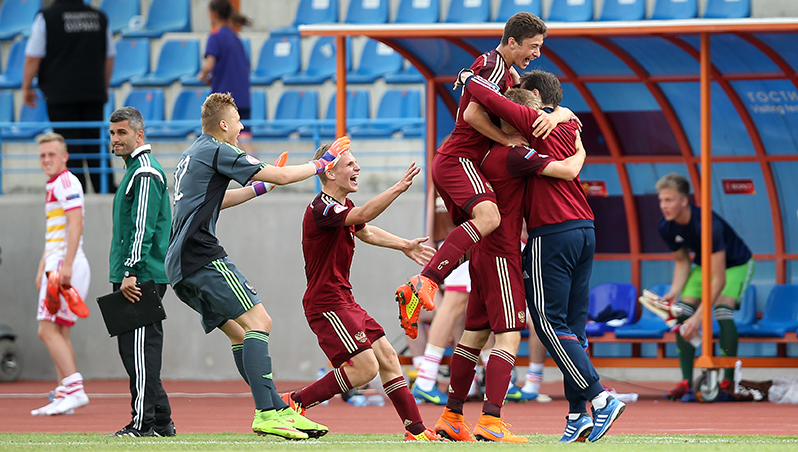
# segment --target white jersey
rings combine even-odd
[[[45,256],[45,272],[59,269],[64,260],[67,249],[68,226],[65,212],[79,208],[84,209],[84,196],[81,183],[71,172],[65,170],[61,173],[46,183],[46,200],[45,209],[46,213]],[[84,257],[83,246],[83,236],[81,235],[75,258]]]

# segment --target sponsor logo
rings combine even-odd
[[[453,425],[447,421],[444,421],[452,430],[454,433],[459,434],[460,432],[460,428],[457,428]]]
[[[262,375],[262,378],[266,379],[270,379],[271,381],[273,374],[271,373],[266,374]]]
[[[78,193],[74,193],[76,194],[72,194],[66,197],[66,200],[70,200],[78,198],[80,198],[81,195]]]
[[[354,337],[357,341],[361,343],[365,343],[367,339],[366,334],[362,331],[360,331],[356,333]]]

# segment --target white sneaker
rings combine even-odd
[[[56,397],[53,401],[43,407],[31,411],[31,415],[38,416],[47,415],[48,410],[52,409],[64,399],[61,397]]]
[[[89,399],[83,389],[67,395],[61,399],[59,403],[49,408],[45,412],[46,415],[53,415],[66,414],[71,410],[87,405],[89,403]]]

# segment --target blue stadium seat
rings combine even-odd
[[[256,137],[270,137],[272,138],[287,137],[301,126],[307,124],[308,120],[318,120],[318,92],[310,90],[290,91],[287,90],[283,92],[276,108],[274,120],[287,121],[287,122],[268,124],[261,126],[256,126],[252,128],[252,134]]]
[[[197,89],[184,89],[177,96],[172,113],[172,120],[191,120],[196,121],[192,124],[186,125],[168,124],[150,127],[147,127],[146,134],[149,138],[182,138],[191,133],[195,133],[197,129],[197,124],[200,124],[201,116],[201,109],[205,100],[210,93],[210,89],[206,88],[201,88]]]
[[[108,18],[109,27],[113,33],[119,33],[128,26],[132,17],[140,15],[140,0],[103,0],[100,6],[100,10],[104,11]]]
[[[633,285],[625,283],[606,283],[597,285],[590,290],[589,312],[589,316],[594,318],[601,317],[603,313],[610,311],[623,311],[626,315],[627,323],[633,322],[636,317],[637,294],[637,290]],[[602,336],[605,332],[614,330],[616,328],[603,321],[589,322],[586,326],[586,332],[588,336]]]
[[[623,325],[615,329],[615,336],[619,338],[662,338],[664,333],[670,330],[664,320],[646,308],[641,307],[641,315],[637,322],[630,324]],[[659,284],[652,286],[650,290],[659,295],[665,295],[670,289],[670,284]]]
[[[645,0],[604,0],[603,7],[598,20],[605,21],[618,21],[616,20],[630,21],[643,20],[645,17],[645,12],[646,4]]]
[[[528,12],[540,17],[541,15],[541,0],[501,0],[497,14],[493,21],[498,22],[505,22],[516,13],[521,12]]]
[[[298,26],[306,24],[329,23],[334,23],[339,21],[339,11],[338,0],[329,0],[325,1],[311,0],[300,0],[297,9],[295,19],[292,25],[287,27],[278,28],[270,30],[270,36],[295,35],[299,35]]]
[[[148,39],[144,38],[139,39],[125,38],[116,42],[116,55],[114,68],[111,79],[110,85],[113,87],[119,87],[123,83],[134,77],[141,77],[145,75],[149,72],[150,57],[150,44]]]
[[[697,17],[698,9],[697,4],[697,0],[656,0],[654,10],[651,19],[656,20],[685,19],[693,18]]]
[[[750,17],[750,0],[707,0],[706,8],[703,18],[745,18]]]
[[[196,87],[207,86],[204,82],[200,81],[197,77],[198,72],[194,74],[188,74],[180,77],[180,83],[185,87]],[[251,67],[251,61],[250,52],[251,48],[250,39],[246,37],[240,37],[248,63]],[[205,57],[201,56],[201,61]]]
[[[115,94],[113,89],[110,89],[108,95],[108,101],[104,104],[103,113],[103,117],[107,120],[115,110]]]
[[[578,22],[583,21],[593,21],[593,0],[552,0],[552,2],[547,20],[548,21]]]
[[[130,106],[139,110],[146,124],[149,121],[163,121],[165,118],[164,110],[165,112],[164,92],[162,88],[150,88],[148,89],[134,89],[130,91],[125,100],[124,106]]]
[[[358,68],[351,72],[347,73],[347,83],[352,84],[359,84],[372,83],[377,79],[388,73],[392,73],[401,71],[403,66],[404,58],[392,48],[376,40],[368,39],[362,51]]]
[[[250,120],[263,120],[267,119],[267,95],[265,91],[260,89],[252,89],[250,95],[251,99],[250,114]]]
[[[5,140],[29,140],[34,138],[39,134],[49,129],[49,127],[33,126],[25,125],[25,123],[36,122],[45,122],[49,121],[46,103],[43,95],[40,90],[36,90],[39,99],[35,107],[30,107],[24,104],[22,106],[19,118],[16,125],[0,130],[0,137]]]
[[[408,64],[405,69],[398,72],[385,74],[384,77],[384,81],[389,84],[401,84],[424,83],[424,76],[419,72],[417,68],[411,64]]]
[[[2,90],[0,93],[0,123],[10,123],[14,122],[14,98],[12,90]]]
[[[382,120],[391,120],[394,122],[388,123],[370,123],[351,127],[349,132],[352,137],[364,138],[367,137],[389,137],[406,125],[406,119],[415,119],[420,118],[420,93],[416,90],[386,90],[381,99],[375,119]]]
[[[439,0],[430,0],[425,2],[416,0],[400,0],[394,22],[397,23],[438,23],[440,16],[440,9]]]
[[[762,317],[759,321],[750,326],[738,327],[738,334],[746,336],[761,337],[784,337],[786,332],[796,331],[798,327],[798,285],[794,284],[785,284],[783,285],[775,285],[771,291],[766,302]]]
[[[389,18],[389,0],[350,0],[346,17],[345,22],[355,24],[374,24],[387,23]]]
[[[173,82],[178,80],[185,75],[195,74],[199,72],[200,65],[199,54],[199,41],[195,39],[188,39],[184,40],[165,40],[162,45],[158,60],[158,64],[154,72],[149,73],[142,76],[135,76],[130,78],[130,83],[134,86],[168,86]]]
[[[491,20],[490,19],[491,10],[490,5],[490,0],[450,0],[448,11],[445,22],[452,23],[487,22]]]
[[[0,40],[9,40],[20,34],[25,34],[29,33],[36,15],[41,8],[41,0],[4,0],[0,6]]]
[[[249,82],[253,85],[270,85],[276,80],[285,75],[290,75],[297,74],[301,68],[301,51],[300,38],[293,36],[282,36],[280,37],[271,37],[266,40],[261,48],[258,64],[251,74]]]
[[[286,75],[281,78],[284,85],[308,85],[321,84],[335,75],[336,69],[336,49],[335,38],[331,37],[320,37],[314,44],[311,52],[308,68],[295,75]],[[346,67],[347,71],[351,69],[351,52],[346,52]],[[350,48],[350,38],[347,36],[347,48]]]
[[[368,119],[370,116],[370,98],[368,90],[349,90],[347,92],[346,113],[347,119]],[[336,120],[336,95],[332,94],[327,108],[325,120]],[[335,137],[336,131],[336,126],[332,124],[318,127],[320,137],[325,138],[330,138]],[[313,137],[316,126],[303,126],[298,128],[299,137]]]
[[[164,33],[171,32],[191,32],[191,21],[190,0],[152,0],[147,15],[147,19],[145,25],[140,30],[132,30],[126,27],[122,32],[123,36],[128,37],[161,37]]]
[[[0,74],[0,88],[20,88],[21,86],[25,56],[24,54],[27,43],[27,39],[21,39],[13,43],[9,52],[8,58],[5,66],[5,70]]]

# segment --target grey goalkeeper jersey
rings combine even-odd
[[[216,224],[225,193],[231,179],[244,186],[265,164],[232,144],[220,142],[208,134],[202,134],[181,156],[175,170],[174,199],[171,234],[165,261],[165,268],[170,284],[174,286],[184,278],[211,262],[227,255],[215,235]]]

